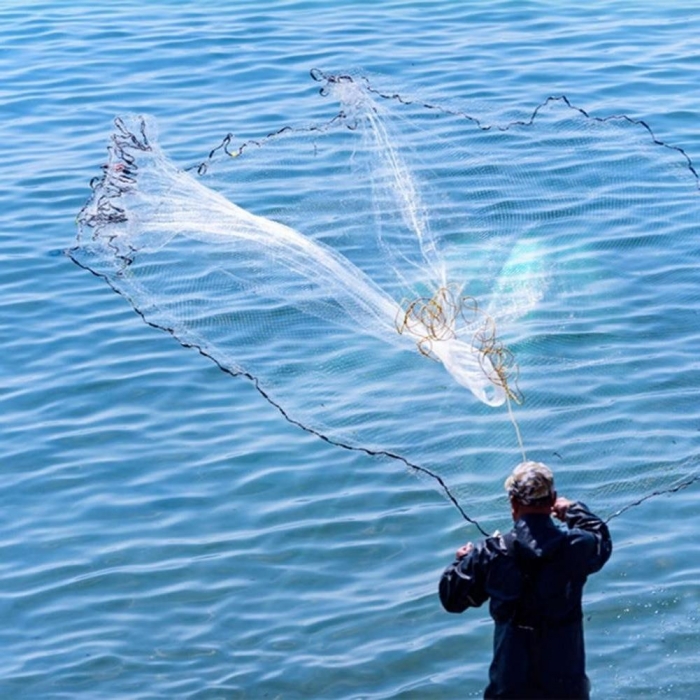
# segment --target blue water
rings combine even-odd
[[[441,494],[396,462],[334,447],[291,424],[243,378],[231,379],[205,358],[145,324],[125,301],[63,254],[75,239],[75,218],[90,193],[88,182],[99,173],[113,116],[134,111],[152,114],[159,125],[161,145],[176,162],[197,163],[229,130],[243,141],[289,124],[315,123],[328,115],[309,70],[359,70],[385,89],[491,118],[523,119],[550,94],[563,94],[592,114],[624,113],[651,124],[657,137],[682,149],[700,163],[698,13],[689,2],[662,9],[651,3],[600,2],[563,7],[553,2],[489,2],[462,4],[443,2],[318,2],[236,3],[223,10],[212,2],[0,3],[0,99],[1,308],[2,507],[0,511],[0,698],[455,698],[481,695],[490,656],[491,623],[483,609],[456,618],[441,611],[436,595],[437,578],[458,545],[478,535]],[[616,550],[610,564],[586,586],[588,669],[595,697],[696,697],[700,683],[697,647],[700,595],[696,586],[698,486],[648,501],[611,522]]]

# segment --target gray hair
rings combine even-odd
[[[518,465],[506,480],[504,485],[509,497],[524,505],[538,506],[548,504],[554,493],[554,478],[550,469],[543,463],[532,461],[525,461]]]

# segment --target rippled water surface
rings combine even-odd
[[[491,624],[484,609],[450,617],[438,606],[436,581],[457,546],[479,534],[440,493],[396,461],[334,446],[288,422],[245,378],[231,378],[205,358],[148,325],[101,280],[73,264],[63,251],[74,243],[76,218],[101,167],[114,115],[145,112],[157,119],[160,145],[178,164],[198,163],[230,130],[241,140],[260,137],[285,125],[316,124],[328,115],[309,70],[362,72],[383,89],[482,116],[485,121],[526,119],[547,96],[564,94],[592,115],[625,114],[651,125],[656,137],[699,162],[700,13],[690,4],[604,2],[564,7],[554,2],[485,2],[461,4],[446,2],[240,2],[223,9],[210,2],[0,3],[0,137],[4,152],[0,172],[0,301],[2,448],[0,531],[0,698],[455,698],[481,695],[490,658]],[[700,683],[697,653],[698,486],[651,499],[610,522],[616,547],[611,563],[586,586],[587,665],[595,697],[696,697]],[[696,369],[690,347],[670,349],[663,371],[678,394],[690,397],[678,419],[693,420]],[[694,314],[695,291],[682,289],[683,308]],[[599,481],[616,463],[590,465]],[[551,437],[558,445],[581,445],[569,434]],[[487,524],[504,526],[504,513],[488,513]],[[640,442],[657,435],[651,414],[648,434],[638,434]],[[290,172],[290,190],[307,174]],[[663,357],[657,335],[649,346]]]

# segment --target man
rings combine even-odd
[[[517,466],[505,482],[515,527],[503,537],[497,534],[474,546],[471,542],[457,550],[455,561],[443,573],[439,587],[441,603],[448,612],[460,613],[470,607],[478,607],[490,598],[490,613],[495,623],[493,657],[484,698],[589,698],[589,684],[585,671],[582,605],[582,591],[588,575],[601,569],[611,555],[612,544],[607,525],[582,503],[556,497],[552,472],[544,464],[528,461]],[[555,524],[551,515],[566,523],[567,530]]]

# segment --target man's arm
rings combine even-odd
[[[554,516],[565,522],[569,530],[580,530],[587,534],[586,539],[591,540],[589,557],[587,563],[587,573],[593,573],[601,569],[612,554],[612,541],[607,524],[590,511],[585,504],[568,500],[564,498],[557,498],[552,510]]]
[[[484,544],[473,545],[469,543],[457,551],[455,561],[444,570],[439,585],[439,594],[441,602],[446,611],[454,613],[460,613],[470,607],[479,607],[489,598],[485,590],[486,567],[489,557]]]

